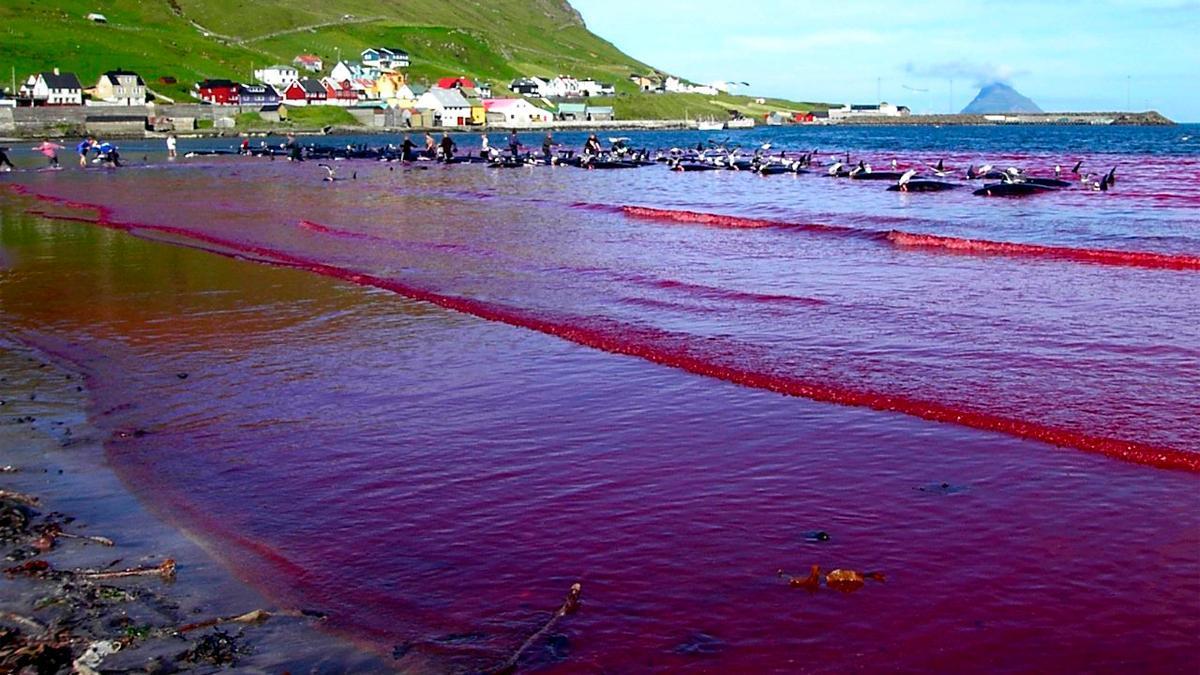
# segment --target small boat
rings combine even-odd
[[[704,131],[719,131],[725,129],[725,124],[710,117],[710,118],[696,120],[697,130]]]
[[[729,120],[726,124],[726,129],[750,129],[755,127],[755,119],[748,117],[737,117]]]

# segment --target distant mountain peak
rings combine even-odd
[[[1044,112],[1032,100],[1021,94],[1009,85],[1002,82],[993,82],[982,87],[975,99],[962,110],[962,114],[991,114],[1014,113],[1039,113]]]

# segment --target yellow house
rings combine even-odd
[[[375,83],[376,92],[380,100],[386,102],[389,106],[397,107],[396,103],[405,97],[403,90],[407,88],[404,74],[397,72],[386,72],[381,74],[376,78]]]
[[[428,89],[420,85],[406,84],[396,90],[392,98],[386,100],[388,106],[403,109],[413,108],[417,107],[417,101]]]
[[[481,98],[467,98],[471,106],[471,125],[482,125],[486,124],[486,111]]]

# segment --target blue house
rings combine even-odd
[[[361,53],[363,67],[381,71],[387,71],[409,67],[410,61],[408,53],[400,48],[368,48]]]
[[[238,98],[241,105],[252,106],[265,106],[278,105],[280,102],[280,97],[276,90],[271,86],[266,84],[238,84]]]

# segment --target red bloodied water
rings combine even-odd
[[[1198,177],[1169,184],[1153,156],[1123,172],[1118,189],[1103,195],[1075,189],[1014,203],[975,199],[969,192],[905,195],[816,175],[767,179],[736,173],[584,172],[565,168],[495,172],[479,165],[410,170],[360,162],[357,180],[323,184],[315,166],[243,160],[119,172],[26,177],[4,213],[5,278],[0,313],[15,333],[80,364],[92,376],[97,422],[114,433],[109,457],[143,496],[217,545],[240,571],[283,604],[326,610],[333,628],[433,667],[483,668],[500,663],[557,607],[572,581],[583,581],[585,606],[560,625],[570,650],[534,650],[527,663],[572,670],[776,670],[1088,668],[1184,669],[1195,666],[1200,626],[1200,433],[1200,278],[1198,225],[1186,206]],[[774,573],[812,566],[886,572],[855,595],[795,593]]]

